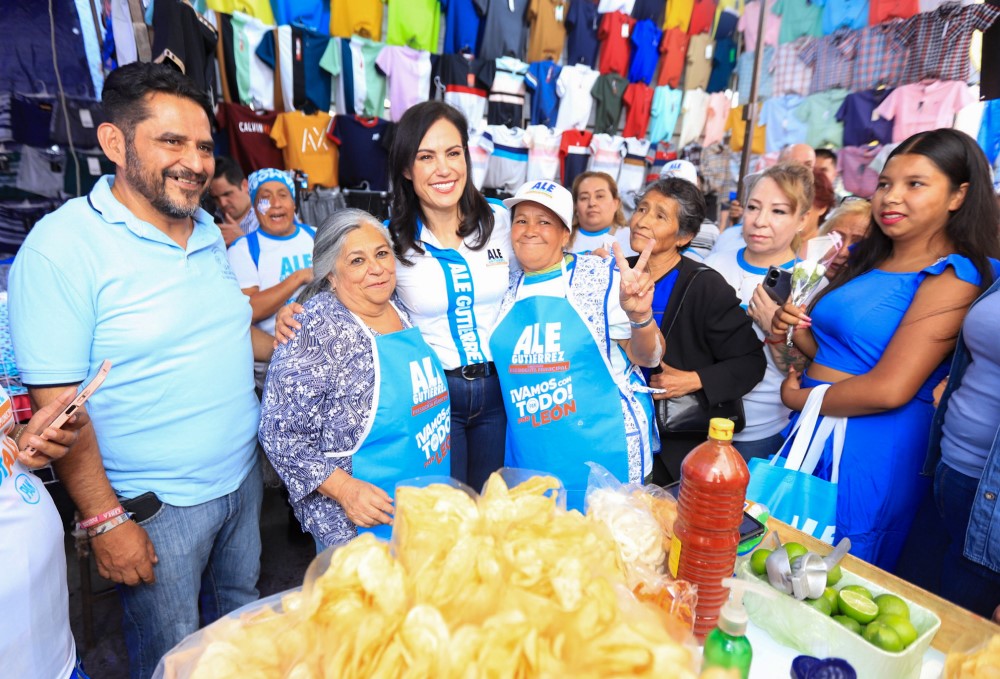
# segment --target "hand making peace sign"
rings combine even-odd
[[[633,322],[640,323],[648,319],[652,313],[651,308],[653,296],[654,282],[648,270],[647,265],[655,242],[650,239],[640,255],[634,267],[629,266],[625,256],[617,242],[613,244],[613,251],[616,263],[620,271],[620,303],[622,308]]]

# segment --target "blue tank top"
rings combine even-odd
[[[917,272],[887,272],[876,269],[861,275],[821,298],[809,314],[813,320],[812,331],[818,347],[815,362],[829,368],[856,375],[870,371],[878,362],[901,322],[923,280],[930,275],[939,275],[950,265],[959,279],[978,286],[982,278],[972,261],[962,255],[952,254]],[[949,365],[944,361],[923,385],[917,395],[918,399],[930,401],[933,388],[946,374]]]

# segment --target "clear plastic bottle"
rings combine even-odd
[[[691,451],[682,462],[678,514],[675,524],[669,564],[673,576],[697,584],[698,592],[694,633],[700,641],[714,628],[721,608],[728,598],[728,590],[722,585],[722,580],[733,575],[739,540],[739,529],[742,519],[746,489],[749,482],[749,470],[741,455],[732,445],[733,424],[729,419],[713,418],[710,423],[708,440]]]

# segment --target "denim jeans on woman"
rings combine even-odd
[[[504,400],[498,377],[495,372],[485,377],[468,380],[461,376],[447,375],[452,410],[451,425],[451,472],[453,477],[479,492],[492,472],[503,466],[504,461],[506,426],[507,419],[504,407]]]
[[[158,557],[154,570],[155,583],[132,586],[118,585],[124,611],[123,623],[131,679],[146,679],[152,675],[161,657],[188,635],[234,610],[260,597],[256,587],[260,569],[260,514],[263,492],[260,464],[257,463],[237,490],[213,500],[186,508],[165,504],[150,518],[140,523],[150,537]]]

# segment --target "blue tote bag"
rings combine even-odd
[[[832,545],[836,528],[837,481],[846,428],[846,418],[819,416],[823,398],[830,385],[825,384],[813,388],[801,413],[781,449],[770,461],[758,458],[752,459],[749,465],[751,478],[746,494],[748,499],[766,505],[773,516],[799,530]],[[833,436],[833,463],[830,482],[812,474],[822,455],[826,442]],[[784,460],[784,466],[778,466],[778,460]]]

